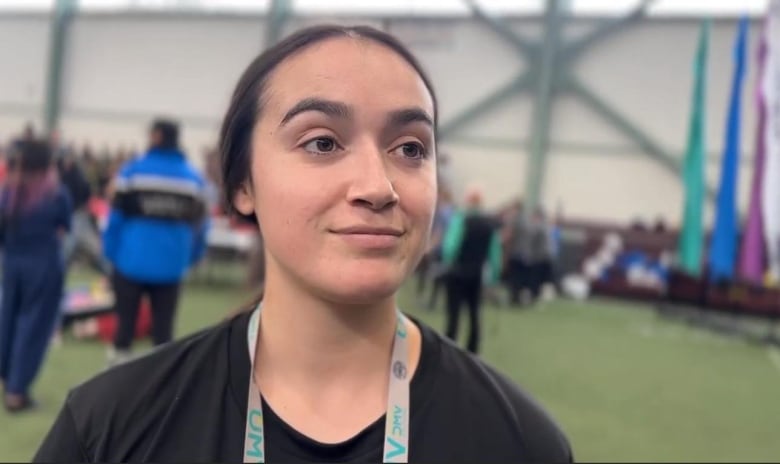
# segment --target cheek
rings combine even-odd
[[[431,168],[424,171],[417,177],[410,179],[407,195],[410,197],[410,202],[412,206],[418,214],[423,215],[432,216],[435,209],[437,196],[437,179],[435,169]]]
[[[429,230],[432,223],[436,202],[436,180],[435,175],[426,175],[417,178],[408,180],[401,183],[398,187],[400,197],[403,209],[410,219],[414,223],[415,231],[419,234],[425,236]]]
[[[257,213],[263,234],[271,247],[274,241],[278,244],[290,244],[291,248],[306,246],[305,236],[318,228],[318,219],[326,207],[324,194],[321,183],[314,179],[307,173],[288,164],[264,162],[255,164],[253,171],[255,181],[254,198]]]

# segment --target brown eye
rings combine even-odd
[[[404,158],[412,160],[420,160],[426,158],[427,154],[424,147],[419,143],[414,142],[410,142],[401,145],[394,150],[397,154]]]
[[[328,154],[334,152],[338,147],[338,145],[334,139],[330,137],[318,137],[308,142],[304,145],[304,149],[309,152],[314,154],[321,155]]]

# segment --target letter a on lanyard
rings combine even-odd
[[[383,455],[383,463],[408,463],[408,450],[410,403],[409,398],[410,382],[407,364],[409,350],[404,316],[397,310],[397,324],[393,347],[390,369]],[[254,362],[260,319],[261,307],[259,304],[251,316],[247,333],[251,369],[250,375],[243,461],[251,463],[266,463],[264,425],[261,394],[254,381]]]

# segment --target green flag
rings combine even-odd
[[[707,60],[710,22],[706,20],[702,25],[694,66],[694,73],[695,77],[691,117],[687,147],[683,169],[683,178],[685,194],[684,214],[682,228],[679,240],[678,263],[681,269],[691,275],[698,276],[701,270],[703,243],[703,207],[706,193],[705,172],[705,112]]]

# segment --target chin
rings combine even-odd
[[[362,269],[346,270],[327,276],[327,281],[321,282],[321,287],[331,300],[344,304],[359,305],[372,304],[393,297],[403,282],[405,277],[404,273],[392,270],[377,270],[368,266]]]

